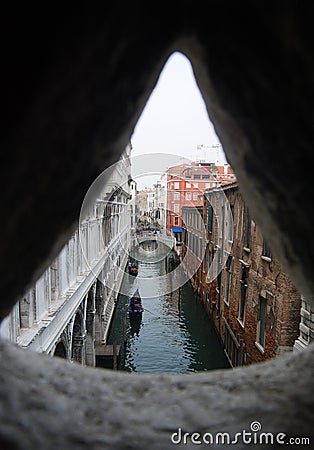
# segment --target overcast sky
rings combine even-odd
[[[204,159],[215,162],[217,152],[211,146],[220,143],[213,126],[208,117],[204,102],[197,86],[189,60],[180,53],[176,52],[170,57],[161,74],[159,80],[146,105],[131,138],[131,142],[133,147],[132,156],[154,153],[165,153],[179,155],[193,160]],[[218,158],[222,164],[226,162],[222,149]],[[203,145],[204,151],[197,150],[197,145]]]

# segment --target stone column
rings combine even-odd
[[[95,290],[93,287],[89,292],[87,301],[86,322],[86,365],[94,367],[95,365]]]
[[[86,365],[85,363],[86,355],[85,357],[86,351],[85,346],[86,336],[84,335],[77,335],[72,337],[72,361],[75,361],[79,363],[84,366]]]

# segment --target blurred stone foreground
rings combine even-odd
[[[123,374],[102,369],[90,369],[58,359],[19,349],[5,343],[1,343],[1,384],[2,388],[1,429],[2,448],[49,449],[59,449],[142,448],[162,449],[172,447],[171,436],[181,428],[183,433],[229,433],[232,440],[243,429],[251,433],[250,423],[257,421],[262,425],[262,432],[277,434],[285,432],[288,438],[296,436],[314,438],[308,424],[314,419],[313,409],[309,408],[312,398],[311,390],[313,363],[313,346],[302,354],[290,354],[270,362],[245,368],[192,375],[156,376]],[[237,449],[248,446],[239,439]],[[190,438],[186,438],[188,443],[187,447],[193,447]],[[299,376],[303,368],[303,378]]]

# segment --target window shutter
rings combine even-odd
[[[213,210],[212,206],[209,206],[208,209],[208,232],[212,232],[212,226],[213,214]]]

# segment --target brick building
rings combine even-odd
[[[292,350],[299,333],[301,296],[273,254],[270,247],[252,217],[235,182],[216,189],[206,191],[204,197],[203,214],[205,227],[204,256],[201,266],[194,275],[194,285],[206,306],[208,312],[224,345],[226,354],[232,366],[255,363],[270,359],[283,352]],[[228,202],[233,219],[233,236],[230,229],[225,230],[225,206],[221,206],[221,189],[224,193]],[[183,252],[184,255],[189,244],[189,224],[185,224]],[[214,279],[208,279],[208,270],[214,267],[217,275]]]
[[[193,163],[179,165],[170,167],[167,171],[167,208],[166,227],[169,232],[174,232],[177,242],[181,242],[182,238],[182,208],[188,206],[193,206],[198,207],[203,205],[203,194],[204,190],[229,182],[236,177],[235,176],[229,164],[221,166],[217,166],[213,163],[199,162],[191,162]]]

